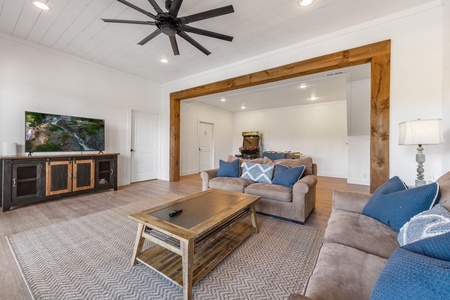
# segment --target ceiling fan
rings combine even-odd
[[[148,0],[158,14],[155,15],[125,0],[116,0],[126,5],[150,17],[154,21],[123,20],[117,19],[101,19],[105,22],[147,25],[153,25],[158,28],[142,40],[137,44],[143,45],[150,41],[161,33],[163,33],[169,37],[174,55],[180,54],[176,38],[176,34],[181,37],[208,56],[212,53],[192,38],[186,32],[197,34],[232,42],[234,37],[189,26],[187,24],[215,17],[235,12],[232,5],[231,5],[183,17],[177,17],[183,0],[165,0],[165,7],[169,12],[164,12],[154,0]]]

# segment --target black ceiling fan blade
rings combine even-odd
[[[163,12],[162,10],[156,2],[155,0],[148,0],[149,2],[153,7],[158,14],[164,13]]]
[[[201,51],[206,55],[208,55],[212,53],[209,51],[192,38],[184,32],[182,31],[181,30],[178,34],[187,41],[195,47]]]
[[[135,5],[124,0],[117,0],[117,1],[134,9],[148,16],[153,19],[156,19],[156,16],[152,14],[151,13],[144,10],[139,7],[135,6]]]
[[[152,21],[146,21],[128,20],[110,19],[101,19],[105,22],[112,23],[117,23],[132,24],[149,25],[155,25],[156,23]]]
[[[202,12],[197,14],[189,15],[191,16],[180,17],[181,22],[183,25],[186,24],[203,20],[223,15],[231,13],[235,12],[234,11],[234,9],[232,5],[228,5],[230,6],[227,6]]]
[[[175,34],[174,36],[169,36],[169,37],[171,44],[174,55],[178,55],[180,54],[176,39],[176,38]]]
[[[142,40],[137,44],[142,45],[144,45],[145,44],[152,39],[157,36],[162,32],[160,29],[156,29],[155,31]]]
[[[233,37],[215,32],[209,31],[202,29],[197,28],[186,25],[183,25],[182,27],[184,31],[202,35],[206,36],[223,40],[230,41],[230,43],[233,39]]]
[[[169,14],[173,16],[173,17],[177,17],[179,11],[183,0],[173,0],[169,10]]]

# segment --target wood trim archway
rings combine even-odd
[[[241,76],[228,79],[171,93],[170,98],[170,181],[178,181],[180,177],[180,105],[182,100],[267,83],[321,72],[368,63],[371,63],[371,107],[370,122],[371,126],[370,141],[370,191],[372,192],[379,186],[389,179],[389,122],[390,100],[390,67],[391,45],[390,40],[379,42],[306,60]]]

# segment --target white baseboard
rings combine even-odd
[[[193,170],[188,170],[180,171],[180,175],[182,176],[195,174],[199,172],[198,171],[197,169]]]
[[[330,177],[339,178],[347,178],[347,175],[345,174],[340,173],[326,172],[318,172],[318,176]]]
[[[368,178],[348,178],[347,181],[347,183],[351,184],[364,185],[370,185],[370,179]]]

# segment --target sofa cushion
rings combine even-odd
[[[436,206],[429,210],[423,212],[411,218],[400,230],[398,237],[398,241],[401,246],[420,240],[450,232],[450,212],[444,208],[438,203]]]
[[[341,244],[358,249],[362,251],[376,255],[388,259],[399,245],[397,239],[397,232],[388,226],[370,217],[358,213],[340,210],[334,210],[329,219],[327,229],[325,235],[325,241]]]
[[[285,166],[281,164],[277,164],[275,169],[274,176],[272,180],[272,183],[284,186],[291,188],[293,188],[293,186],[302,176],[304,172],[305,168],[305,166],[296,167],[292,168]]]
[[[394,299],[398,300],[423,299],[450,299],[450,286],[449,282],[450,274],[450,262],[430,257],[413,252],[403,248],[398,248],[390,258],[377,280],[370,298],[372,300],[386,300]]]
[[[318,260],[312,275],[307,286],[305,295],[315,300],[327,300],[331,299],[336,300],[363,299],[368,299],[379,274],[384,267],[387,260],[378,256],[370,254],[348,246],[332,243],[325,242],[321,248]]]
[[[240,178],[220,177],[215,177],[209,181],[209,187],[211,188],[215,188],[219,189],[226,190],[243,193],[245,188],[249,185],[253,183],[253,181],[248,180]]]
[[[287,187],[273,184],[259,183],[255,183],[250,185],[245,188],[245,193],[250,194],[261,196],[263,198],[267,198],[272,200],[276,200],[286,202],[292,202],[292,189]]]
[[[388,225],[398,232],[403,225],[410,220],[411,217],[434,206],[439,200],[439,185],[434,183],[409,189],[404,184],[396,175],[377,189],[363,209],[362,213]]]
[[[239,160],[237,160],[230,162],[226,162],[220,159],[219,164],[219,169],[217,173],[218,178],[219,177],[239,177]]]
[[[263,183],[271,183],[272,181],[274,166],[273,164],[260,164],[247,162],[243,162],[241,166],[242,166],[242,173],[241,178],[250,180]]]

